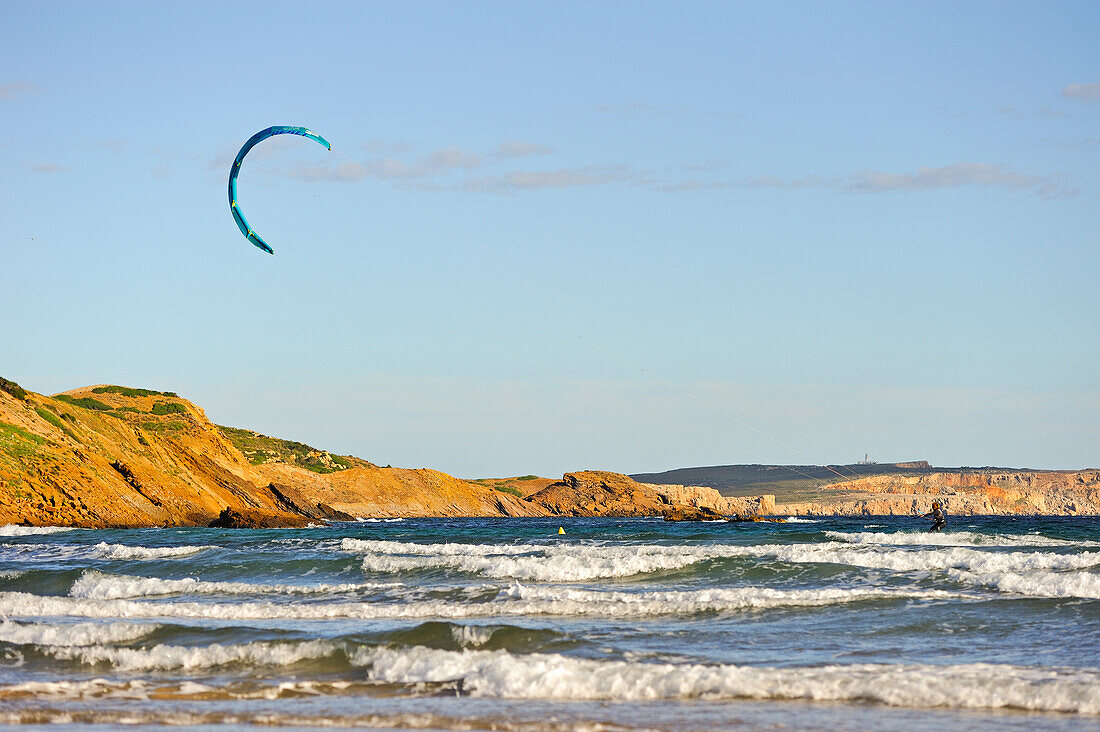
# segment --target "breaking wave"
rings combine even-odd
[[[899,707],[971,709],[1011,709],[1100,714],[1100,673],[1094,670],[1065,671],[1004,665],[970,664],[950,666],[865,664],[783,668],[726,665],[666,664],[592,660],[552,654],[513,655],[505,651],[448,651],[419,647],[404,649],[364,649],[352,656],[352,663],[367,667],[370,680],[386,683],[460,683],[464,693],[494,698],[633,701],[693,699],[748,699],[871,702]]]
[[[1100,574],[1082,571],[1078,572],[1052,572],[1044,571],[1024,574],[1015,572],[985,573],[953,571],[949,574],[955,579],[970,584],[986,586],[1002,592],[1034,597],[1100,599]]]
[[[210,545],[190,546],[149,547],[114,544],[101,542],[91,547],[91,555],[96,558],[111,559],[135,559],[139,560],[173,558],[190,556],[203,551],[218,548]]]
[[[137,546],[100,542],[93,545],[38,543],[0,544],[0,551],[5,559],[27,562],[46,562],[96,559],[111,560],[154,560],[187,557],[209,550],[219,548],[211,545],[153,547]]]
[[[259,641],[236,645],[214,644],[196,647],[161,644],[146,648],[121,648],[102,646],[50,648],[50,654],[56,658],[75,661],[90,665],[108,665],[114,669],[127,671],[162,670],[186,670],[204,669],[233,665],[244,665],[256,667],[273,666],[287,666],[310,660],[331,656],[339,650],[340,645],[326,641],[278,642]]]
[[[553,582],[571,582],[624,577],[687,567],[708,560],[744,557],[772,557],[784,562],[834,564],[897,571],[924,571],[962,569],[978,572],[1066,569],[1077,569],[1100,565],[1100,552],[1065,554],[1046,552],[989,552],[955,545],[928,551],[884,550],[873,544],[862,546],[848,542],[788,544],[691,546],[574,544],[540,545],[432,544],[344,539],[341,545],[344,550],[367,554],[361,562],[365,571],[394,573],[423,569],[449,569],[496,578]]]
[[[19,592],[0,592],[0,614],[17,617],[51,616],[101,618],[183,618],[253,620],[266,619],[308,619],[457,618],[537,615],[622,617],[639,617],[724,612],[785,607],[809,607],[868,601],[936,600],[961,597],[956,593],[934,590],[856,589],[835,588],[783,590],[761,587],[654,591],[637,593],[563,588],[532,587],[516,584],[497,590],[496,594],[481,602],[450,602],[438,600],[416,600],[391,603],[369,602],[334,602],[302,604],[263,602],[163,602],[117,599],[92,599],[42,596]]]
[[[825,535],[836,540],[856,544],[899,546],[993,546],[1016,547],[1041,546],[1098,546],[1100,543],[1092,541],[1075,541],[1046,537],[1038,534],[1024,535],[993,535],[967,531],[935,532],[898,532],[894,533],[825,531]]]
[[[13,524],[0,526],[0,536],[5,537],[11,537],[50,534],[74,530],[70,527],[50,526],[26,526]]]
[[[60,625],[34,624],[23,624],[5,620],[0,626],[0,642],[21,645],[30,644],[44,646],[89,646],[125,642],[138,639],[154,631],[158,626],[154,624],[136,624],[124,622],[104,623],[79,623]]]
[[[69,593],[70,597],[101,600],[176,594],[310,594],[348,592],[370,589],[399,587],[401,583],[353,583],[306,585],[278,584],[259,584],[235,582],[219,582],[203,581],[193,578],[167,579],[108,574],[93,570],[84,573],[73,585]]]

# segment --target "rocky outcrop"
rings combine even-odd
[[[247,529],[280,528],[298,528],[309,525],[309,520],[286,514],[277,514],[247,509],[237,510],[227,507],[214,519],[207,525],[212,528]]]
[[[623,474],[599,471],[582,471],[564,475],[562,480],[552,484],[529,496],[527,500],[545,508],[554,515],[580,516],[712,516],[716,519],[736,515],[752,515],[774,512],[774,496],[762,496],[747,498],[725,497],[712,488],[661,485],[640,483]]]
[[[815,501],[782,503],[776,507],[779,513],[826,515],[910,515],[929,511],[933,500],[941,501],[949,513],[960,515],[1033,515],[1100,515],[1100,470],[1068,471],[971,471],[961,470],[916,476],[898,475],[877,476],[823,486]]]
[[[12,385],[0,390],[0,524],[19,523],[89,527],[131,527],[209,524],[229,508],[251,526],[291,526],[316,521],[376,516],[515,516],[546,515],[546,509],[487,486],[462,480],[437,471],[381,468],[357,459],[337,461],[326,453],[298,455],[295,465],[264,457],[263,464],[253,464],[198,407],[172,393],[110,386],[88,387],[49,397]],[[315,464],[318,473],[297,463]]]

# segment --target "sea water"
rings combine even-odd
[[[141,724],[448,729],[928,729],[1100,729],[1100,520],[1081,518],[951,518],[947,531],[931,535],[919,518],[802,518],[788,523],[671,523],[653,519],[414,519],[349,523],[295,530],[232,531],[211,529],[71,530],[0,527],[0,723],[66,723],[103,729]]]

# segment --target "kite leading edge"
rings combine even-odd
[[[331,151],[331,145],[326,139],[304,127],[288,126],[271,126],[255,134],[246,141],[237,154],[230,171],[228,186],[228,193],[231,211],[232,215],[243,235],[257,247],[270,254],[274,254],[274,250],[253,230],[241,211],[237,199],[237,178],[243,159],[252,148],[262,141],[275,135],[286,134],[293,134],[309,138],[323,145]]]

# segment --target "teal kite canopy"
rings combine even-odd
[[[271,126],[257,133],[248,139],[237,154],[230,172],[228,184],[228,193],[231,211],[232,215],[243,235],[257,247],[270,254],[274,254],[274,250],[253,230],[241,211],[237,199],[237,178],[243,159],[252,148],[263,140],[276,135],[285,134],[292,134],[306,137],[323,145],[331,151],[331,145],[327,140],[304,127],[286,126]]]

